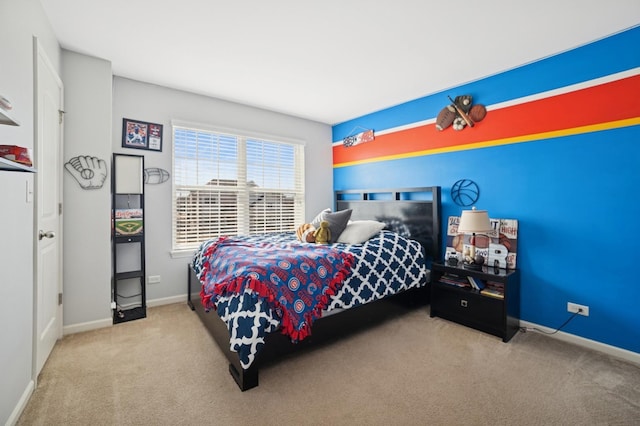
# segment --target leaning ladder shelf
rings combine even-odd
[[[112,262],[113,270],[112,299],[114,308],[113,315],[114,324],[129,321],[146,317],[145,254],[144,205],[144,184],[143,180],[144,166],[144,156],[114,154],[112,169]]]

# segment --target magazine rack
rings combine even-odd
[[[113,320],[114,324],[146,317],[145,258],[144,209],[144,157],[135,155],[113,154],[112,171],[112,265],[113,269],[112,288],[112,298]]]

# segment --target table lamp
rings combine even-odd
[[[474,269],[478,270],[482,268],[482,263],[476,261],[476,254],[475,239],[476,233],[486,233],[492,231],[492,229],[487,210],[477,210],[474,206],[471,210],[463,210],[460,219],[458,227],[458,233],[471,234],[469,259],[465,255],[464,262],[464,267],[468,269]]]

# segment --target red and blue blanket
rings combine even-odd
[[[299,341],[311,334],[311,326],[314,320],[320,317],[322,310],[326,308],[330,298],[334,295],[349,275],[354,262],[353,255],[326,245],[262,243],[249,243],[238,238],[222,237],[208,247],[203,257],[207,260],[203,266],[201,277],[204,277],[201,293],[201,299],[205,309],[215,309],[216,297],[242,293],[249,289],[257,294],[273,309],[281,314],[281,331],[295,341]]]

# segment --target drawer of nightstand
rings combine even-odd
[[[465,323],[482,323],[489,327],[501,329],[504,316],[503,310],[505,305],[502,300],[487,297],[473,292],[435,283],[435,287],[431,296],[431,307],[435,315]]]

